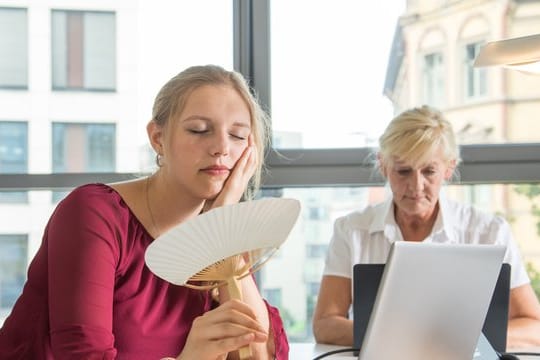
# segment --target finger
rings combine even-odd
[[[216,341],[212,341],[205,339],[200,339],[195,343],[193,343],[188,340],[182,351],[181,358],[192,359],[226,359],[226,355],[242,347],[247,346],[253,342],[258,342],[256,336],[252,333],[247,333],[237,337],[222,338]]]
[[[211,326],[207,326],[205,330],[205,338],[210,341],[218,341],[223,339],[232,338],[237,338],[243,336],[247,334],[253,334],[255,339],[258,341],[264,341],[268,338],[268,334],[265,332],[246,327],[237,323],[227,322],[223,322],[221,323],[214,324]]]
[[[256,158],[256,154],[255,147],[253,146],[247,146],[242,155],[237,162],[234,168],[241,174],[243,175],[247,174],[250,175],[248,170],[251,170],[249,165],[255,162]]]
[[[212,203],[211,208],[219,207],[224,205],[238,202],[246,188],[249,181],[254,172],[256,167],[251,160],[252,155],[254,152],[252,147],[247,147],[242,155],[235,165],[229,177],[226,181],[220,193]]]
[[[265,328],[258,322],[255,314],[251,307],[240,301],[234,299],[225,302],[215,309],[208,312],[203,315],[200,319],[210,324],[223,324],[221,323],[231,324],[248,330],[246,331],[256,331],[267,334],[267,329]]]
[[[237,350],[245,346],[249,346],[252,342],[263,342],[267,340],[261,340],[256,336],[252,333],[248,333],[241,336],[222,339],[217,341],[213,341],[208,344],[208,351],[212,353],[221,354],[225,353],[226,354]]]
[[[256,317],[250,306],[238,300],[230,300],[203,315],[196,318],[193,322],[186,344],[182,353],[187,358],[191,355],[198,354],[197,358],[204,359],[215,359],[219,358],[223,355],[247,345],[253,342],[262,343],[268,341],[268,332],[256,321]],[[200,352],[202,350],[205,356]]]
[[[251,147],[250,153],[247,159],[247,162],[245,166],[246,171],[249,176],[248,180],[254,174],[258,164],[258,154],[255,147],[251,145],[250,149]]]

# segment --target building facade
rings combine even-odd
[[[473,63],[480,49],[486,42],[540,33],[540,1],[491,0],[437,1],[407,1],[406,12],[399,19],[388,64],[384,92],[392,102],[396,114],[410,107],[426,104],[439,108],[452,123],[461,144],[526,143],[538,142],[540,127],[538,116],[540,112],[540,77],[499,67],[474,68]],[[540,234],[536,230],[540,219],[533,212],[538,203],[538,198],[530,200],[520,192],[520,185],[486,184],[448,188],[453,197],[472,203],[481,208],[504,215],[510,221],[515,236],[525,257],[531,261],[538,270],[540,266]]]
[[[129,131],[138,120],[138,83],[136,74],[139,68],[136,43],[132,37],[137,25],[138,2],[80,1],[0,1],[0,172],[4,174],[15,173],[44,174],[50,173],[113,172],[141,170],[142,151],[139,138]],[[66,193],[62,191],[0,191],[0,278],[0,323],[14,302],[26,278],[26,267],[39,246],[46,222],[57,202]]]

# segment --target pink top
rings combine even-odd
[[[194,318],[211,309],[212,303],[209,293],[171,284],[157,277],[146,267],[144,259],[145,249],[153,240],[117,192],[105,184],[90,184],[77,188],[57,206],[45,230],[41,246],[29,267],[27,282],[11,313],[0,330],[0,359],[110,359],[149,360],[178,355],[183,347]],[[277,308],[267,305],[272,331],[275,340],[277,360],[288,359],[288,343]]]

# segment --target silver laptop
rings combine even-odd
[[[400,241],[393,244],[389,254],[375,302],[361,347],[358,360],[473,360],[481,331],[491,298],[501,267],[506,247],[500,245],[440,244],[404,242]]]

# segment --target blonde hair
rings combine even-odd
[[[460,160],[459,146],[458,146],[454,132],[450,123],[443,115],[440,111],[434,108],[425,105],[420,107],[410,109],[403,112],[394,118],[388,125],[384,133],[379,139],[379,152],[380,166],[391,163],[397,159],[409,162],[415,166],[422,164],[436,151],[442,148],[443,154],[443,160],[448,163],[455,162],[454,165],[458,164]]]
[[[170,118],[182,112],[190,94],[199,87],[206,85],[223,85],[232,87],[243,98],[249,109],[251,120],[251,129],[258,160],[257,168],[244,193],[244,199],[252,199],[260,188],[262,176],[264,169],[264,155],[269,142],[269,117],[260,105],[256,96],[252,91],[244,77],[240,73],[233,71],[228,71],[219,66],[212,65],[189,67],[172,78],[163,86],[156,96],[153,107],[152,118],[159,126],[164,127],[168,124]]]

